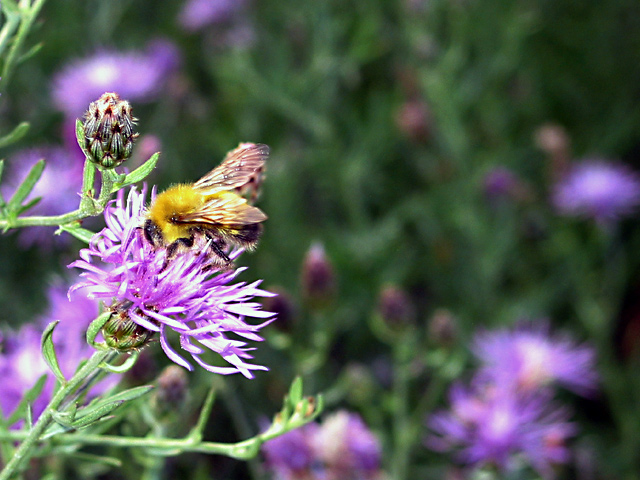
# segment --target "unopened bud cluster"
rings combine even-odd
[[[133,145],[138,135],[134,130],[135,119],[132,115],[132,108],[126,100],[121,100],[117,93],[105,93],[96,101],[91,103],[84,117],[84,141],[86,150],[91,160],[105,168],[114,168],[130,157],[133,149]]]

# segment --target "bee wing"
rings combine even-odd
[[[267,217],[259,208],[249,205],[245,198],[236,195],[230,196],[225,196],[212,199],[205,203],[201,208],[191,213],[180,216],[177,220],[182,223],[197,223],[231,225],[245,225],[263,222]]]
[[[222,163],[195,183],[194,187],[205,195],[210,195],[220,191],[230,190],[242,187],[246,184],[260,172],[269,154],[269,147],[263,144],[241,143],[237,148],[228,153]]]

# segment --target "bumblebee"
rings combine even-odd
[[[261,223],[268,218],[260,209],[250,204],[246,197],[255,198],[262,179],[264,164],[269,154],[269,147],[263,144],[241,143],[237,148],[229,152],[221,164],[193,184],[177,184],[157,195],[149,207],[143,229],[146,239],[155,247],[167,247],[169,258],[179,251],[190,250],[200,251],[205,248],[210,248],[211,258],[223,268],[231,268],[232,262],[226,252],[226,247],[233,245],[250,249],[256,246],[262,231]]]

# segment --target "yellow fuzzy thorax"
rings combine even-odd
[[[200,208],[206,200],[206,197],[197,191],[192,184],[179,184],[171,187],[157,195],[148,212],[148,217],[162,232],[163,238],[166,243],[172,243],[180,238],[188,238],[192,235],[189,230],[192,225],[186,224],[174,223],[171,219],[182,215],[189,214]]]

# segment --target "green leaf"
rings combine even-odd
[[[5,147],[14,143],[21,139],[26,134],[30,127],[29,122],[22,122],[14,128],[10,133],[0,138],[0,148]]]
[[[124,187],[138,182],[146,178],[151,172],[155,167],[158,161],[160,156],[160,152],[156,152],[143,164],[139,167],[130,173],[126,175],[122,181],[116,183],[113,188],[111,193],[115,192],[120,189]]]
[[[63,373],[60,369],[52,337],[53,332],[59,321],[56,320],[48,325],[44,331],[41,338],[41,349],[45,361],[60,383],[65,385],[66,379]]]
[[[139,356],[140,351],[133,351],[130,355],[121,365],[113,365],[102,362],[99,366],[108,372],[121,374],[126,372],[130,370],[135,364]]]
[[[43,43],[39,43],[34,45],[30,48],[30,49],[20,56],[17,63],[21,63],[29,59],[34,56],[42,49],[43,45]]]
[[[122,461],[117,458],[91,454],[82,452],[74,452],[65,456],[72,458],[79,461],[84,461],[89,463],[92,465],[101,464],[109,466],[118,468],[122,466]]]
[[[88,408],[81,410],[81,412],[86,414],[79,416],[72,422],[71,427],[75,429],[86,427],[100,420],[110,414],[114,410],[121,405],[125,401],[119,401],[101,405],[95,408]]]
[[[17,407],[7,420],[7,425],[12,425],[21,418],[26,416],[28,405],[33,403],[39,396],[41,394],[47,379],[48,375],[44,373],[38,380],[32,388],[27,391]]]
[[[296,377],[292,383],[290,387],[289,393],[289,397],[290,401],[296,404],[301,401],[303,392],[303,382],[301,377]]]
[[[56,233],[57,234],[62,231],[64,231],[70,234],[76,238],[88,244],[93,236],[95,235],[95,232],[85,229],[81,227],[79,222],[74,222],[68,224],[60,225]]]
[[[35,198],[30,200],[25,204],[19,207],[17,211],[15,212],[17,216],[18,215],[28,210],[37,204],[41,201],[42,197],[37,197]]]
[[[72,424],[76,417],[77,409],[77,405],[74,403],[72,403],[72,408],[68,409],[67,411],[61,412],[56,411],[52,412],[52,417],[54,421],[66,429],[72,428]]]
[[[136,399],[145,395],[155,388],[153,385],[145,385],[125,390],[114,395],[108,397],[102,398],[94,402],[94,405],[98,406],[103,404],[115,402],[121,402],[130,401]],[[91,408],[88,406],[84,408]]]
[[[108,311],[105,311],[96,318],[88,327],[86,335],[87,343],[97,349],[103,350],[107,348],[105,343],[99,343],[95,342],[95,339],[107,321],[111,318],[112,312]]]
[[[23,202],[31,192],[41,176],[45,167],[45,162],[41,159],[33,166],[22,183],[17,189],[13,196],[9,201],[7,205],[8,211],[12,213],[18,211]]]
[[[87,159],[92,158],[89,152],[85,146],[85,131],[83,121],[79,119],[76,119],[76,138],[77,142],[84,154]]]
[[[215,400],[216,391],[214,386],[212,385],[208,392],[197,422],[196,424],[188,436],[199,442],[202,438],[202,435],[211,413]]]

